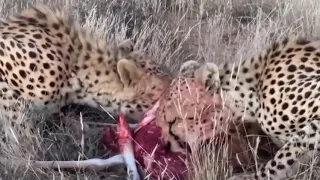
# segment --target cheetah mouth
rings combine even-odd
[[[180,140],[177,141],[180,147],[181,148],[186,150],[186,152],[191,153],[191,151],[192,153],[191,148],[187,143]]]

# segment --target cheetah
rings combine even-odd
[[[228,107],[223,105],[223,101],[217,92],[219,85],[219,75],[217,66],[213,63],[209,63],[205,66],[199,66],[197,62],[192,61],[188,61],[182,65],[180,69],[179,77],[173,79],[171,84],[159,101],[159,105],[155,113],[155,118],[156,124],[162,129],[162,139],[165,147],[172,151],[185,153],[188,151],[196,151],[199,147],[199,141],[205,141],[212,136],[227,132],[227,128],[230,128],[232,125],[231,112]],[[220,121],[212,121],[212,117],[216,117]],[[211,131],[215,128],[215,132]],[[212,77],[209,80],[208,77]]]
[[[257,179],[262,180],[266,179],[281,180],[292,176],[296,174],[299,167],[299,163],[311,160],[310,153],[318,153],[320,137],[320,103],[320,40],[310,40],[296,36],[294,37],[288,37],[275,42],[259,54],[243,61],[235,65],[233,63],[227,62],[221,65],[218,70],[219,82],[220,87],[216,87],[219,91],[221,95],[236,121],[257,122],[263,131],[272,138],[279,147],[274,157],[257,168],[256,172],[252,173],[245,173],[233,175],[229,180],[247,180]],[[175,122],[171,119],[166,120],[172,124],[167,124],[168,127],[173,127]],[[212,79],[217,76],[206,76],[208,82],[212,82]],[[193,68],[186,68],[186,72],[192,74]]]
[[[70,18],[62,11],[52,9],[44,5],[37,5],[0,20],[0,92],[1,101],[0,106],[6,110],[9,119],[15,119],[19,110],[24,102],[30,102],[37,108],[49,110],[53,114],[58,113],[61,107],[69,103],[83,104],[95,107],[102,107],[112,115],[116,115],[121,112],[132,119],[139,121],[147,110],[159,97],[170,83],[171,77],[168,73],[159,69],[159,65],[149,57],[141,52],[133,49],[134,45],[131,40],[126,40],[117,45],[113,45],[105,40],[95,36],[83,28],[75,21]]]

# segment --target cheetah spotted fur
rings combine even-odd
[[[265,179],[282,180],[291,177],[297,173],[299,167],[299,163],[303,162],[310,161],[313,153],[318,153],[320,137],[320,126],[319,119],[320,111],[319,107],[320,93],[320,40],[309,40],[297,37],[293,38],[286,38],[281,42],[276,42],[264,52],[254,58],[244,61],[239,67],[238,81],[232,83],[225,80],[230,77],[230,68],[225,68],[220,70],[222,87],[224,92],[233,96],[245,103],[246,107],[241,110],[248,112],[244,118],[249,117],[257,120],[263,130],[270,136],[274,138],[281,148],[277,152],[274,157],[265,164],[259,167],[256,173],[235,175],[229,180],[260,179]],[[236,79],[232,76],[231,79]]]
[[[225,133],[232,123],[231,118],[231,112],[227,107],[223,105],[223,101],[217,93],[220,85],[218,67],[212,63],[208,63],[204,66],[200,66],[200,64],[195,61],[188,61],[180,67],[179,77],[175,78],[162,97],[160,98],[159,105],[155,114],[156,123],[162,130],[162,141],[165,146],[172,151],[179,152],[193,151],[199,148],[199,141],[205,141],[209,138],[214,136],[214,134],[221,135],[221,133]],[[213,116],[220,120],[218,121],[212,121]]]
[[[228,180],[250,180],[254,179],[263,180],[267,179],[280,180],[291,177],[297,173],[300,163],[310,161],[312,156],[318,154],[320,135],[320,46],[320,40],[309,40],[298,37],[292,37],[278,41],[258,55],[248,59],[234,66],[234,63],[225,63],[219,68],[220,86],[221,94],[231,109],[235,118],[239,120],[252,121],[257,121],[266,134],[273,138],[280,148],[272,159],[258,167],[256,173],[245,173],[232,176]]]
[[[116,46],[109,44],[104,40],[89,33],[76,22],[72,21],[64,12],[51,9],[43,4],[22,11],[17,14],[0,20],[0,95],[1,99],[0,106],[5,109],[8,118],[15,119],[24,102],[31,102],[39,109],[47,109],[52,113],[58,113],[61,107],[69,103],[85,104],[94,107],[104,107],[110,114],[115,115],[121,112],[135,120],[140,120],[149,107],[156,101],[172,80],[167,73],[160,71],[159,65],[140,52],[133,49],[134,45],[129,39]]]

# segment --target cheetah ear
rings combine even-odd
[[[193,60],[190,60],[185,62],[181,65],[178,76],[180,77],[187,78],[194,78],[195,72],[197,70],[201,67],[199,62],[198,64],[198,62]]]
[[[132,61],[125,59],[120,59],[117,64],[117,68],[120,78],[121,82],[126,86],[134,86],[140,79],[144,74],[144,72],[136,65],[134,61]]]
[[[216,92],[220,87],[220,83],[219,70],[218,66],[214,63],[205,63],[196,70],[195,69],[194,76],[196,79],[204,84],[206,89],[210,91],[212,90],[212,91]]]

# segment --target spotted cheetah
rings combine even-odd
[[[285,179],[297,173],[299,162],[309,160],[311,157],[309,153],[318,153],[320,137],[320,103],[320,40],[309,40],[299,37],[291,37],[275,42],[268,48],[254,57],[250,58],[235,65],[233,63],[227,62],[219,67],[219,80],[221,96],[224,99],[225,103],[231,110],[233,117],[239,121],[243,120],[249,122],[258,122],[264,132],[274,139],[275,143],[279,145],[279,149],[273,158],[259,167],[255,173],[245,173],[232,176],[230,180],[268,179],[279,180]],[[213,76],[207,76],[208,83]],[[168,126],[174,126],[173,120]],[[192,67],[189,71],[193,71]]]
[[[135,120],[140,120],[148,108],[155,102],[170,83],[171,77],[168,73],[161,71],[158,64],[142,53],[133,49],[134,45],[130,39],[118,45],[108,44],[105,40],[95,36],[84,29],[77,22],[72,20],[63,12],[59,10],[54,10],[44,5],[38,5],[22,11],[15,15],[10,16],[0,21],[0,71],[1,107],[7,111],[8,118],[16,118],[19,110],[24,102],[31,102],[39,109],[47,109],[52,113],[58,112],[61,107],[69,103],[85,104],[94,107],[104,107],[110,114],[115,115],[121,112]]]
[[[233,125],[229,108],[223,105],[223,101],[217,92],[220,82],[218,68],[215,64],[211,63],[206,64],[206,66],[200,66],[196,61],[188,61],[182,65],[178,77],[173,80],[170,86],[159,100],[159,106],[155,112],[155,117],[156,123],[162,130],[162,139],[165,146],[172,151],[185,153],[187,147],[187,150],[192,151],[198,149],[199,145],[198,141],[204,141],[216,135],[227,132],[227,128]],[[218,121],[212,121],[213,116],[220,120]],[[215,132],[211,131],[215,128]]]

